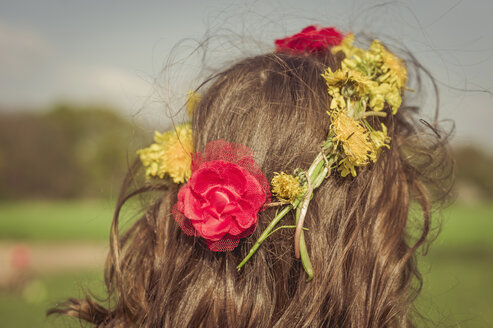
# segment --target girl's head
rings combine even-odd
[[[382,149],[375,163],[358,167],[357,175],[344,177],[334,171],[314,193],[306,214],[304,236],[315,275],[307,284],[304,269],[293,255],[293,229],[281,229],[264,241],[255,254],[240,271],[235,269],[276,214],[277,208],[269,208],[259,213],[257,229],[231,252],[211,252],[202,239],[185,235],[173,218],[172,212],[180,186],[167,182],[131,189],[138,164],[131,169],[120,197],[112,230],[112,249],[107,262],[106,281],[110,295],[107,309],[91,300],[71,300],[63,312],[102,326],[195,327],[412,327],[411,304],[419,291],[421,283],[415,260],[415,252],[426,240],[430,229],[431,198],[438,196],[449,176],[448,159],[444,154],[445,142],[437,137],[435,129],[426,133],[424,125],[417,124],[417,109],[402,104],[395,115],[391,115],[392,109],[387,103],[384,109],[389,115],[368,117],[367,123],[377,130],[383,122],[391,139],[389,148]],[[331,116],[327,114],[333,99],[321,74],[329,67],[333,72],[342,66],[343,54],[316,50],[315,53],[281,51],[245,59],[212,76],[199,89],[202,98],[192,114],[193,150],[203,152],[207,143],[219,139],[248,146],[255,154],[255,159],[269,182],[278,171],[291,172],[297,168],[308,169],[331,129]],[[123,204],[132,196],[150,190],[158,190],[159,198],[132,227],[122,235],[118,235],[118,215]],[[293,211],[284,218],[285,225],[294,225],[295,215]],[[412,208],[420,213],[416,222],[410,222]]]

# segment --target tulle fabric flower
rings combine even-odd
[[[297,54],[312,53],[321,53],[330,49],[331,47],[340,45],[344,37],[344,35],[336,29],[332,27],[322,28],[320,29],[316,26],[312,25],[303,29],[301,32],[289,37],[282,39],[275,40],[276,52]]]
[[[231,251],[239,245],[239,240],[252,234],[256,228],[258,212],[262,209],[263,204],[270,201],[269,183],[254,159],[253,151],[243,145],[231,143],[218,139],[207,144],[203,156],[200,152],[195,154],[191,166],[192,174],[187,183],[179,190],[177,202],[173,208],[173,216],[186,235],[204,237],[210,250],[215,251]]]

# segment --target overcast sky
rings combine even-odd
[[[107,103],[119,108],[124,115],[150,120],[166,126],[167,120],[162,102],[171,86],[173,94],[183,94],[198,84],[197,76],[201,68],[199,61],[201,53],[190,59],[189,54],[199,42],[212,36],[212,40],[207,46],[208,64],[219,66],[226,61],[273,50],[273,40],[297,32],[304,26],[315,23],[325,26],[336,26],[345,32],[363,32],[376,36],[392,45],[408,47],[422,64],[433,73],[440,85],[441,93],[441,117],[456,120],[456,143],[478,142],[493,152],[493,76],[493,0],[437,1],[400,1],[388,2],[363,0],[329,1],[307,0],[261,1],[201,0],[177,1],[56,0],[2,1],[0,5],[0,108],[15,110],[26,108],[41,110],[58,101],[71,101],[79,103]],[[162,73],[162,68],[169,62],[179,64]],[[430,100],[427,111],[432,112]]]

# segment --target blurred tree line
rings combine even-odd
[[[471,145],[458,148],[455,149],[454,154],[456,162],[456,191],[459,197],[468,198],[463,200],[469,201],[475,199],[482,200],[493,201],[493,157],[489,154],[481,150],[477,147]]]
[[[51,111],[40,113],[18,112],[0,112],[0,199],[104,197],[116,195],[128,166],[136,157],[136,150],[151,143],[152,131],[128,121],[113,110],[102,106],[79,106],[63,104],[52,107]],[[459,147],[454,150],[456,162],[456,192],[459,198],[467,201],[486,200],[493,200],[493,157],[473,146]]]
[[[50,111],[42,113],[16,112],[0,112],[0,198],[6,199],[25,198],[65,198],[88,197],[104,197],[116,195],[128,167],[135,158],[137,149],[150,141],[149,132],[125,119],[109,108],[101,106],[88,106],[82,107],[64,104],[53,106]]]

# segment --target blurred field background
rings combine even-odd
[[[451,205],[435,215],[435,222],[442,221],[442,230],[427,256],[419,259],[425,285],[416,305],[426,318],[418,327],[493,327],[493,114],[492,105],[493,37],[492,0],[447,1],[382,1],[278,0],[138,1],[119,0],[72,2],[26,0],[0,2],[0,327],[80,327],[81,323],[73,319],[44,316],[47,309],[70,297],[83,297],[85,290],[104,297],[103,268],[108,248],[108,235],[116,198],[122,179],[138,148],[150,144],[154,127],[164,131],[171,126],[168,114],[177,112],[172,101],[200,84],[204,76],[222,63],[272,49],[272,40],[298,32],[303,27],[314,23],[337,26],[343,30],[373,34],[393,46],[410,49],[419,61],[432,72],[439,86],[441,117],[455,120],[457,128],[452,142],[456,166],[456,180]],[[422,93],[408,93],[424,111],[421,118],[433,122],[434,102],[431,85],[425,80]]]

